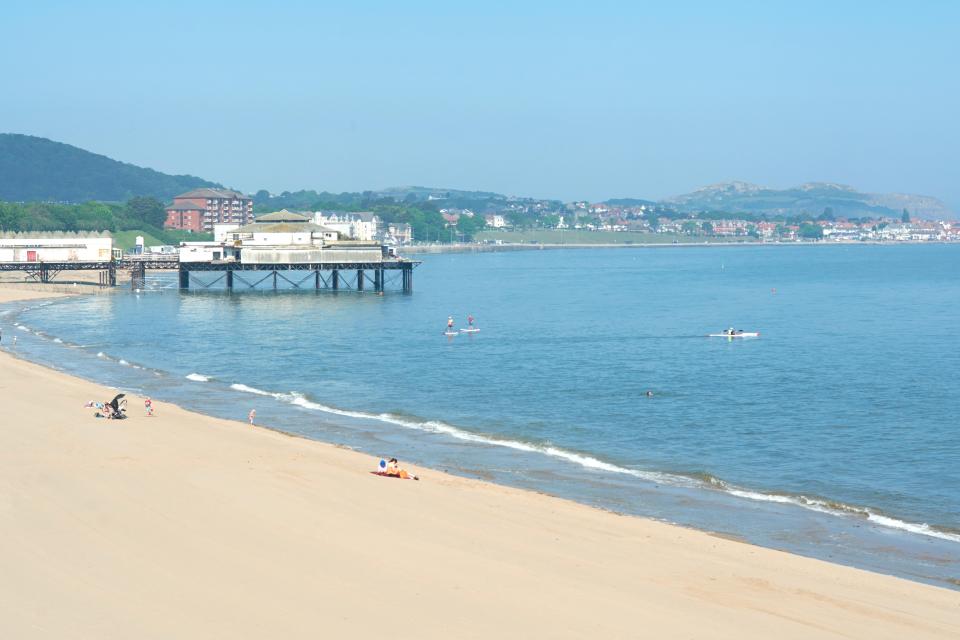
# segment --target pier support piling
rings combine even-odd
[[[226,270],[226,287],[228,291],[232,291],[234,284],[234,274],[233,270]]]
[[[364,291],[364,270],[360,269],[357,272],[357,291]]]
[[[179,289],[189,289],[190,283],[189,271],[185,269],[181,266],[179,270]]]
[[[131,288],[136,290],[145,288],[146,272],[145,263],[140,263],[138,264],[134,264],[131,269]]]
[[[339,290],[339,270],[333,268],[332,273],[332,287],[330,287],[334,290]]]

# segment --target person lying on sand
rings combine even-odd
[[[410,479],[419,480],[418,477],[410,474],[405,470],[399,467],[397,458],[391,458],[384,468],[382,459],[381,462],[380,469],[377,474],[391,477],[395,477],[403,479]]]

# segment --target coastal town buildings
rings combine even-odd
[[[379,242],[341,238],[339,232],[329,227],[315,223],[310,215],[283,210],[256,217],[252,223],[238,226],[222,224],[216,225],[214,242],[181,242],[179,253],[181,262],[239,261],[245,264],[292,264],[334,262],[379,262],[382,258],[383,252]]]
[[[413,230],[410,224],[406,223],[388,223],[387,227],[383,236],[384,241],[390,243],[398,245],[407,245],[412,243],[414,239],[413,234]]]
[[[373,212],[321,211],[313,212],[313,223],[336,230],[342,237],[363,241],[374,241],[378,236],[381,221]]]
[[[253,199],[238,192],[226,189],[200,188],[175,196],[172,203],[166,207],[167,218],[164,227],[170,229],[186,230],[196,232],[212,232],[214,224],[224,223],[237,224],[247,224],[253,222]]]

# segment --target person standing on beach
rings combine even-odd
[[[248,420],[250,425],[253,427],[256,414],[256,410],[255,409],[251,409],[248,415]]]
[[[147,397],[144,401],[145,409],[147,417],[154,415],[154,411],[151,398]]]

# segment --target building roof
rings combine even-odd
[[[227,231],[227,233],[293,233],[300,232],[339,233],[330,228],[310,222],[260,222],[258,221],[232,230]]]
[[[255,223],[265,223],[288,222],[299,223],[312,221],[312,217],[303,214],[292,212],[285,209],[283,210],[262,215],[255,218]]]
[[[227,189],[199,188],[173,197],[176,199],[185,198],[217,198],[238,199],[251,200],[253,199],[239,192]]]
[[[112,234],[108,231],[6,231],[0,230],[0,238],[7,239],[41,239],[64,238],[111,238]]]

